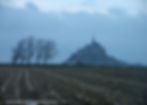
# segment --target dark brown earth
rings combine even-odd
[[[38,67],[0,67],[0,90],[1,88],[0,95],[0,100],[4,100],[8,102],[14,100],[12,101],[21,100],[30,100],[50,102],[52,101],[55,102],[55,105],[147,105],[147,68],[117,68],[93,67]],[[43,105],[47,105],[50,103],[45,104]]]

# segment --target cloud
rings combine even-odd
[[[141,13],[147,13],[147,8],[146,6],[147,2],[144,0],[110,0],[5,0],[5,1],[3,0],[3,4],[4,4],[15,7],[19,8],[23,8],[29,3],[31,3],[38,7],[40,11],[47,12],[58,13],[60,14],[65,12],[70,13],[84,12],[91,13],[100,13],[109,15],[112,13],[109,10],[113,8],[119,8],[125,11],[126,13],[127,14],[133,16],[139,15]]]
[[[132,63],[136,62],[140,62],[146,64],[147,64],[146,54],[147,52],[146,46],[147,42],[147,29],[146,31],[147,23],[147,17],[131,17],[126,15],[121,16],[118,18],[111,18],[105,15],[101,14],[90,14],[86,12],[82,12],[74,14],[68,13],[64,14],[61,18],[58,16],[52,13],[45,14],[45,13],[38,11],[30,4],[29,9],[21,9],[2,7],[4,9],[0,9],[0,49],[4,49],[0,53],[0,61],[10,61],[11,50],[15,45],[17,41],[30,35],[34,35],[38,37],[49,39],[54,39],[57,44],[58,49],[59,53],[57,58],[54,60],[57,62],[61,62],[63,61],[79,48],[84,46],[84,45],[89,43],[93,34],[95,33],[95,36],[100,43],[104,46],[109,54],[114,56],[118,58]],[[118,15],[119,13],[124,14],[123,10],[117,10],[117,7],[110,11]]]

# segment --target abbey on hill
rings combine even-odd
[[[100,65],[105,66],[122,66],[127,64],[123,62],[114,58],[114,57],[109,56],[103,46],[102,46],[97,42],[95,41],[97,40],[92,40],[92,42],[84,47],[78,50],[78,51],[71,55],[71,56],[65,63],[69,65],[75,65],[79,64],[86,65],[92,65],[96,66]]]

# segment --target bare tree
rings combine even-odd
[[[34,44],[35,42],[33,37],[28,37],[30,38],[26,39],[25,46],[25,60],[27,64],[30,64],[32,59],[33,59],[35,51],[35,46],[34,48],[35,45]]]
[[[38,64],[41,63],[41,60],[43,56],[43,45],[44,41],[40,39],[40,41],[39,39],[36,43],[36,51],[35,49],[36,55],[36,61]]]
[[[17,63],[21,63],[30,64],[32,60],[32,59],[36,59],[36,62],[39,63],[47,63],[49,59],[50,59],[54,56],[55,52],[55,43],[53,41],[49,41],[38,39],[40,40],[34,40],[34,38],[32,37],[30,37],[19,41],[17,45],[14,49],[13,52],[12,61],[15,65]]]
[[[54,57],[55,53],[55,43],[52,41],[46,41],[44,42],[43,51],[43,59],[44,63],[47,63],[49,59],[52,59],[50,58]]]
[[[20,56],[18,52],[18,48],[14,48],[13,51],[12,59],[12,63],[15,64],[18,62],[19,58],[19,56]]]
[[[12,61],[14,64],[19,63],[24,63],[25,57],[25,47],[24,49],[25,40],[20,40],[17,45],[15,49],[14,47],[12,58]]]

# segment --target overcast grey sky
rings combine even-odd
[[[38,38],[46,38],[54,40],[57,44],[58,49],[58,53],[57,57],[52,62],[61,62],[65,60],[74,52],[81,47],[82,47],[90,42],[93,36],[95,36],[96,40],[105,47],[109,55],[110,55],[130,63],[138,63],[147,64],[147,11],[147,4],[146,0],[86,0],[1,0],[0,3],[0,62],[10,62],[12,48],[15,46],[17,41],[28,36],[33,35]]]

